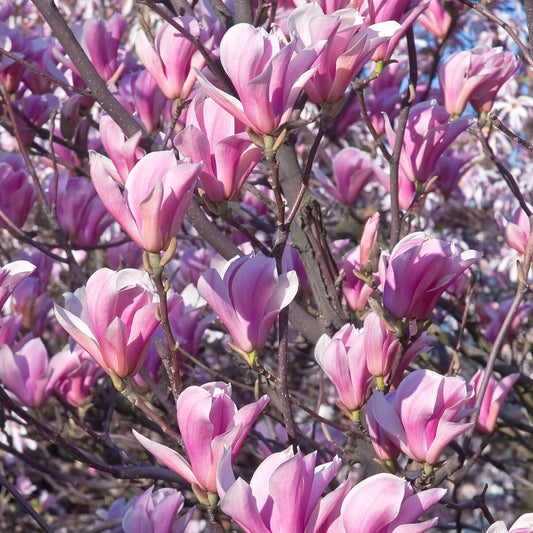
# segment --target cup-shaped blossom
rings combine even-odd
[[[250,138],[244,131],[244,125],[237,120],[227,111],[213,100],[209,98],[205,98],[205,94],[198,93],[187,112],[186,128],[178,134],[174,142],[179,151],[193,163],[203,162],[205,166],[200,175],[203,190],[209,199],[213,202],[236,199],[245,181],[262,157],[263,153],[261,149],[252,142]]]
[[[460,115],[464,110],[469,101],[477,112],[490,111],[500,88],[514,73],[521,64],[520,60],[512,53],[504,51],[501,47],[491,48],[479,46],[471,50],[454,53],[444,62],[439,66],[439,81],[446,109],[451,115]]]
[[[350,83],[364,66],[379,45],[387,41],[401,28],[396,21],[389,21],[363,28],[363,19],[356,9],[344,9],[326,16],[318,3],[310,3],[297,8],[288,16],[288,26],[291,37],[301,48],[326,39],[326,44],[315,65],[317,69],[305,86],[305,90],[312,101],[318,104],[328,103],[333,104],[341,99]]]
[[[504,237],[507,244],[518,252],[524,255],[528,239],[529,241],[530,229],[529,218],[523,209],[520,206],[516,208],[510,221],[506,220],[504,216],[500,213],[496,213],[495,219],[500,227],[504,232]]]
[[[188,524],[192,519],[195,511],[194,507],[181,516],[178,516],[183,507],[185,501],[183,495],[179,491],[169,488],[163,488],[155,491],[153,486],[142,494],[134,499],[128,506],[122,521],[122,529],[124,533],[184,533]]]
[[[389,21],[363,28],[363,19],[356,9],[344,9],[326,16],[317,2],[298,7],[290,14],[287,22],[291,36],[302,48],[324,39],[326,44],[315,65],[317,69],[305,86],[305,91],[311,100],[317,104],[329,103],[334,104],[342,98],[350,83],[364,66],[379,45],[390,39],[401,26],[395,21]]]
[[[103,370],[87,352],[77,344],[71,349],[67,344],[62,350],[53,356],[50,363],[54,374],[59,374],[59,378],[55,382],[55,389],[70,405],[79,406],[83,404],[90,395],[93,385],[103,374]]]
[[[383,293],[383,305],[395,316],[401,318],[412,318],[424,320],[428,318],[441,296],[452,283],[475,262],[481,258],[482,254],[473,250],[458,253],[454,246],[444,241],[426,236],[423,232],[415,232],[403,238],[394,248],[390,256],[382,252],[379,267],[379,276]]]
[[[298,278],[295,270],[277,275],[275,260],[258,253],[257,255],[238,257],[227,263],[222,276],[213,268],[206,271],[198,281],[198,291],[220,318],[230,333],[236,346],[247,353],[263,347],[267,341],[270,330],[281,310],[293,300],[298,290]]]
[[[258,401],[247,405],[238,410],[231,397],[231,385],[220,382],[213,382],[198,386],[190,386],[180,394],[177,404],[177,421],[190,462],[186,461],[178,452],[166,446],[151,440],[133,430],[135,436],[142,446],[158,458],[161,462],[184,478],[196,488],[206,492],[217,493],[217,468],[225,447],[231,447],[231,463],[233,463],[251,427],[270,399],[265,395]]]
[[[28,261],[22,260],[14,261],[5,265],[0,268],[0,310],[3,306],[7,299],[21,282],[33,273],[36,267]]]
[[[7,344],[0,347],[0,379],[6,388],[16,396],[23,405],[36,408],[41,407],[53,392],[54,386],[61,376],[58,372],[53,372],[45,345],[40,338],[33,338],[13,352]]]
[[[450,116],[444,107],[437,105],[436,100],[416,104],[411,108],[407,122],[400,158],[400,173],[413,182],[424,182],[435,175],[435,170],[439,159],[447,147],[465,130],[471,125],[471,119],[467,117],[461,117],[450,121]],[[396,135],[389,122],[385,120],[385,129],[389,145],[394,146]]]
[[[213,86],[207,79],[200,74],[199,81],[209,95],[236,118],[260,134],[270,134],[289,119],[296,100],[304,86],[313,73],[312,66],[324,43],[320,42],[296,52],[296,41],[283,46],[276,32],[268,34],[263,28],[257,28],[247,23],[239,23],[227,30],[222,39],[220,47],[220,57],[223,67],[236,89],[238,99]]]
[[[376,174],[376,170],[371,160],[367,154],[355,148],[350,147],[340,150],[333,159],[333,177],[335,186],[331,185],[329,180],[324,175],[323,179],[320,173],[316,175],[322,183],[327,192],[344,205],[354,205],[366,183]]]
[[[497,382],[493,376],[490,376],[488,384],[480,408],[479,414],[476,425],[476,430],[480,433],[489,434],[493,432],[495,428],[499,412],[511,388],[521,375],[518,373],[514,373],[504,377],[501,381]],[[474,407],[478,396],[485,373],[483,370],[478,370],[468,383],[474,388],[475,393],[473,398],[469,401],[469,407]]]
[[[136,164],[127,177],[123,192],[107,171],[101,155],[93,153],[91,159],[91,176],[96,190],[106,208],[129,236],[142,248],[149,252],[159,252],[167,248],[171,240],[177,233],[183,221],[193,195],[194,185],[203,165],[178,162],[171,150],[148,153]]]
[[[376,390],[368,401],[369,410],[367,414],[386,436],[409,457],[419,462],[432,465],[436,463],[447,444],[472,427],[474,423],[460,422],[472,412],[466,407],[474,391],[468,387],[466,381],[460,377],[446,377],[429,370],[417,370],[403,379],[396,390],[387,393],[386,397]]]
[[[195,69],[201,70],[205,64],[205,60],[193,42],[175,29],[171,24],[164,23],[158,31],[153,46],[144,33],[140,30],[136,42],[136,52],[142,62],[167,98],[186,100],[190,94],[196,81],[196,74]],[[183,16],[173,19],[190,34],[204,43],[208,37],[207,33],[195,18],[187,16]]]
[[[434,488],[415,493],[409,482],[390,473],[379,473],[363,480],[353,487],[344,499],[341,509],[340,521],[343,527],[333,528],[335,533],[386,533],[396,531],[408,531],[414,533],[422,533],[436,525],[438,518],[433,518],[423,522],[416,522],[422,515],[443,498],[446,493],[446,489],[440,488]]]
[[[372,287],[353,272],[360,272],[362,267],[361,260],[361,250],[359,245],[345,254],[342,258],[339,264],[339,273],[343,275],[342,286],[342,291],[348,305],[354,311],[365,309],[369,298],[373,291]]]
[[[55,305],[55,312],[58,322],[77,343],[86,350],[107,373],[113,372],[120,377],[136,374],[142,366],[148,350],[151,337],[159,323],[155,316],[155,308],[158,303],[158,298],[151,280],[148,274],[134,269],[124,269],[117,272],[103,268],[96,271],[89,279],[86,286],[79,288],[73,293],[65,293],[65,308]]]
[[[8,152],[0,154],[0,188],[2,192],[0,199],[0,208],[5,215],[19,228],[23,225],[35,201],[36,196],[33,184],[30,182],[28,172],[22,156],[18,154]],[[0,218],[0,227],[6,227],[4,220]]]
[[[242,478],[237,479],[225,493],[221,503],[221,509],[235,520],[246,533],[318,533],[332,511],[336,510],[336,503],[344,497],[348,485],[343,485],[341,490],[335,492],[333,500],[324,505],[324,500],[328,497],[320,498],[321,494],[336,474],[341,463],[337,457],[328,463],[316,466],[316,452],[305,456],[299,450],[296,454],[289,448],[284,451],[273,453],[264,460],[255,471],[248,485]]]
[[[364,355],[364,340],[363,331],[356,329],[352,324],[347,324],[331,337],[325,334],[320,337],[315,348],[315,358],[319,364],[336,388],[342,403],[351,411],[357,411],[365,404],[368,390],[372,377],[368,369],[366,359]]]

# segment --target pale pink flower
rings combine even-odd
[[[432,465],[436,463],[446,445],[460,435],[473,427],[473,423],[460,422],[472,412],[466,408],[473,392],[462,377],[446,377],[429,370],[417,370],[403,379],[396,390],[387,393],[387,399],[381,392],[375,391],[367,403],[370,407],[366,414],[373,417],[373,423],[378,425],[387,438],[404,453],[414,460]]]
[[[52,393],[56,382],[60,379],[61,373],[53,371],[45,345],[40,338],[33,338],[14,351],[7,345],[0,346],[0,379],[6,388],[16,396],[23,405],[36,408],[41,407]]]
[[[167,98],[186,100],[190,94],[196,81],[196,74],[195,69],[201,70],[205,64],[205,60],[195,45],[169,23],[164,23],[160,28],[156,36],[154,46],[150,42],[143,31],[139,31],[136,43],[136,51],[143,64],[157,83]],[[194,17],[184,16],[173,19],[182,27],[195,37],[205,42],[209,36]]]
[[[158,299],[154,286],[147,273],[132,269],[124,269],[117,272],[104,268],[96,271],[89,279],[86,285],[78,289],[73,293],[65,293],[65,308],[55,305],[56,318],[60,324],[75,341],[87,351],[106,372],[113,372],[121,377],[136,374],[142,366],[148,350],[151,337],[159,323],[155,316],[155,309]]]
[[[465,130],[471,125],[471,119],[467,117],[461,117],[450,121],[450,116],[444,107],[437,105],[436,100],[419,103],[413,106],[410,111],[403,140],[403,144],[400,156],[400,173],[413,182],[419,181],[424,182],[436,174],[435,170],[439,159],[447,147]],[[385,127],[388,143],[394,147],[396,136],[389,121],[385,121]]]
[[[363,331],[356,329],[352,324],[347,324],[331,337],[325,334],[320,337],[315,347],[315,358],[323,370],[332,382],[337,390],[340,400],[349,410],[354,411],[358,410],[366,403],[367,393],[372,377],[368,369],[366,359],[364,355],[364,340]]]
[[[396,21],[389,21],[363,28],[363,19],[356,9],[343,9],[327,16],[316,2],[297,7],[288,17],[288,27],[292,40],[297,42],[297,49],[302,49],[325,39],[326,43],[322,52],[314,64],[317,68],[304,88],[312,101],[318,104],[327,103],[335,103],[343,97],[348,86],[365,65],[379,45],[389,40],[401,27]]]
[[[270,134],[289,119],[296,100],[304,86],[313,73],[311,67],[324,43],[320,43],[296,52],[296,42],[292,42],[284,47],[276,33],[269,34],[262,28],[256,28],[249,24],[241,23],[233,26],[225,33],[220,46],[220,58],[224,69],[235,86],[238,99],[213,86],[206,78],[199,74],[199,81],[211,98],[242,122],[260,134]]]
[[[415,493],[409,482],[390,473],[381,473],[368,477],[354,486],[344,499],[341,509],[340,524],[335,523],[328,533],[384,533],[405,531],[411,533],[423,533],[437,524],[439,518],[435,518],[422,522],[416,522],[427,510],[441,500],[446,493],[446,489],[440,488],[434,488]]]
[[[340,503],[351,486],[346,482],[335,491],[322,498],[320,496],[337,472],[342,462],[336,456],[331,462],[316,466],[316,452],[305,456],[299,450],[296,454],[289,448],[284,451],[271,454],[259,465],[248,484],[241,478],[237,479],[224,494],[221,504],[221,509],[240,525],[246,533],[319,533],[327,530],[327,525],[338,515]]]
[[[231,447],[231,463],[232,465],[247,435],[256,419],[265,407],[269,400],[268,396],[264,396],[257,402],[249,404],[238,410],[231,397],[231,385],[220,382],[214,382],[198,386],[187,387],[180,395],[177,404],[177,421],[189,458],[189,463],[177,452],[166,446],[151,440],[133,430],[135,437],[146,449],[172,470],[176,472],[194,486],[205,492],[217,493],[217,470],[224,448]]]
[[[179,151],[193,163],[205,163],[204,170],[199,174],[203,189],[210,201],[217,202],[236,199],[245,181],[262,157],[263,153],[262,149],[255,145],[244,131],[245,127],[227,111],[213,100],[205,97],[205,93],[198,93],[194,99],[187,112],[186,128],[178,134],[174,142]]]
[[[513,524],[510,529],[507,529],[503,521],[499,521],[495,522],[487,529],[486,533],[533,533],[533,513],[525,513],[518,518]]]
[[[175,237],[183,221],[193,195],[195,182],[203,166],[177,161],[172,150],[149,153],[140,160],[129,173],[122,193],[119,186],[106,169],[105,158],[93,152],[91,159],[91,174],[94,186],[106,208],[129,236],[143,249],[150,252],[159,252],[167,248],[171,239]]]
[[[420,232],[415,232],[403,238],[394,248],[390,257],[386,253],[382,253],[379,266],[379,274],[383,295],[383,305],[396,317],[403,318],[428,319],[441,296],[452,283],[467,269],[475,262],[481,258],[482,254],[473,250],[460,253],[456,251],[455,247],[446,242],[435,238],[431,238]]]
[[[444,9],[443,5],[445,0],[429,0],[429,7],[419,15],[418,20],[426,29],[435,35],[439,40],[445,37],[450,27],[452,20],[451,15]]]
[[[298,290],[298,278],[295,271],[289,271],[278,276],[275,260],[259,253],[254,256],[243,256],[226,263],[225,271],[221,275],[214,269],[207,270],[198,280],[198,291],[220,318],[233,338],[233,342],[242,350],[248,353],[265,345],[271,328],[280,312],[285,307],[294,299]]]
[[[185,501],[181,492],[170,488],[162,488],[155,491],[153,486],[129,503],[121,524],[123,533],[185,533],[188,524],[192,519],[195,511],[194,507],[185,514],[178,516],[184,505]]]
[[[521,64],[520,60],[515,57],[513,53],[505,51],[500,47],[490,49],[482,45],[469,51],[461,51],[453,54],[439,66],[439,80],[444,99],[446,110],[453,115],[460,115],[464,110],[469,101],[477,112],[490,111],[500,87],[510,78]]]
[[[520,376],[520,373],[514,373],[508,375],[498,382],[491,375],[480,408],[479,415],[476,425],[476,430],[480,433],[489,434],[493,432],[495,428],[499,412],[509,392]],[[478,370],[470,380],[469,385],[474,388],[475,394],[469,403],[469,407],[473,408],[475,404],[485,373],[483,370]]]

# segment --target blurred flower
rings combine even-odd
[[[496,426],[498,415],[505,400],[510,390],[513,386],[520,376],[520,373],[513,373],[503,378],[501,381],[497,382],[491,374],[487,388],[483,397],[476,425],[476,430],[480,433],[489,434],[493,432]],[[479,369],[470,380],[469,385],[474,388],[475,392],[474,397],[469,401],[468,406],[473,409],[485,375],[485,371]]]
[[[1,309],[10,295],[20,283],[34,272],[36,267],[28,261],[20,260],[6,264],[0,268],[0,309]]]

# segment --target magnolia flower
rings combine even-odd
[[[342,403],[351,411],[359,410],[365,404],[367,391],[372,377],[367,367],[367,363],[363,353],[364,347],[364,338],[361,330],[357,330],[353,325],[347,323],[331,338],[324,333],[318,341],[315,348],[315,358],[336,388]]]
[[[344,9],[326,16],[318,3],[310,3],[296,8],[288,17],[288,26],[292,41],[297,41],[297,49],[308,47],[323,40],[327,41],[315,64],[317,68],[305,86],[305,90],[312,101],[318,104],[338,102],[343,96],[349,84],[363,68],[378,46],[390,39],[402,27],[395,21],[389,21],[365,27],[363,19],[356,9]]]
[[[404,453],[416,461],[432,465],[437,462],[445,446],[455,438],[473,427],[473,423],[459,422],[472,412],[466,408],[473,393],[462,377],[445,377],[435,372],[427,370],[417,370],[402,380],[397,389],[384,395],[375,390],[368,402],[367,418],[369,418],[369,425],[377,424],[386,437]]]
[[[467,117],[461,117],[450,121],[450,116],[444,107],[440,106],[434,100],[420,103],[413,106],[410,110],[404,135],[402,148],[400,156],[400,176],[403,175],[412,182],[425,182],[436,174],[435,170],[440,157],[448,146],[465,130],[471,125],[471,119]],[[394,146],[396,135],[389,121],[385,120],[385,128],[389,145]]]
[[[96,190],[106,208],[129,236],[142,248],[149,252],[158,252],[166,250],[171,240],[177,233],[184,219],[192,197],[196,180],[203,165],[191,164],[177,161],[172,150],[149,153],[136,163],[128,175],[124,187],[124,193],[120,191],[119,185],[107,171],[104,157],[93,152],[91,158],[91,176]]]
[[[206,78],[198,74],[199,81],[211,98],[242,122],[260,134],[270,134],[289,119],[296,100],[304,86],[314,72],[311,67],[324,43],[322,42],[297,52],[295,40],[284,47],[276,33],[269,34],[262,28],[257,28],[247,23],[239,23],[228,29],[222,39],[220,47],[220,58],[224,69],[233,83],[238,95],[238,99],[213,86]]]
[[[171,24],[164,23],[158,31],[153,46],[142,30],[139,32],[136,42],[136,51],[141,61],[157,83],[167,98],[186,100],[189,96],[196,81],[196,74],[195,69],[201,70],[205,64],[205,59],[193,42],[175,29]],[[206,41],[207,33],[194,17],[184,16],[173,19],[190,34],[201,41]]]
[[[510,390],[513,386],[520,376],[520,373],[513,373],[503,378],[503,379],[497,383],[494,377],[490,376],[487,388],[483,397],[476,425],[476,430],[481,433],[488,434],[492,433],[495,428],[499,412]],[[475,394],[468,404],[472,409],[475,405],[477,396],[478,396],[485,373],[484,371],[478,370],[470,380],[469,385],[474,388]]]
[[[247,435],[256,419],[269,401],[268,396],[264,396],[257,402],[249,404],[238,410],[231,398],[231,385],[220,382],[206,383],[202,387],[194,386],[188,387],[180,394],[177,404],[177,421],[190,462],[186,461],[179,453],[166,446],[151,440],[133,430],[134,435],[144,448],[154,455],[164,464],[187,480],[196,489],[217,494],[217,468],[225,446],[231,446],[231,463],[232,465]]]
[[[471,250],[458,254],[452,245],[435,238],[431,238],[420,232],[415,232],[400,240],[389,257],[382,252],[379,268],[379,276],[383,293],[383,305],[395,316],[401,318],[412,318],[424,320],[428,318],[443,293],[462,273],[481,257],[481,253]]]
[[[477,112],[490,111],[500,87],[510,78],[521,64],[520,60],[512,53],[504,51],[502,47],[490,48],[480,46],[468,51],[461,51],[453,54],[439,66],[439,80],[444,99],[446,110],[453,115],[460,115],[469,102]]]
[[[87,351],[106,372],[112,372],[121,377],[136,374],[142,366],[148,350],[151,337],[159,323],[155,315],[155,308],[158,302],[157,294],[148,274],[134,269],[124,269],[118,272],[103,268],[96,271],[89,279],[86,286],[79,288],[73,293],[65,293],[65,308],[55,305],[56,318],[60,324],[75,341]]]
[[[25,279],[32,274],[36,267],[28,261],[22,260],[14,261],[5,265],[0,268],[0,309],[2,308],[8,298],[19,284]]]
[[[438,517],[419,523],[415,521],[434,505],[443,498],[447,490],[439,487],[415,493],[409,482],[389,473],[381,473],[369,477],[360,482],[348,493],[343,502],[339,521],[342,525],[335,523],[332,528],[328,529],[328,533],[386,533],[403,531],[413,533],[423,533],[437,524]]]
[[[533,513],[525,513],[518,518],[513,524],[510,529],[507,529],[503,521],[498,521],[493,523],[486,531],[486,533],[533,533]]]
[[[284,451],[271,454],[256,469],[249,484],[240,478],[232,484],[224,494],[221,504],[221,509],[240,525],[246,533],[318,533],[326,530],[326,524],[332,521],[338,513],[340,503],[351,486],[347,483],[341,485],[337,490],[321,499],[321,494],[333,478],[340,467],[340,460],[336,457],[329,463],[316,466],[316,452],[305,456],[299,450],[296,454],[289,448]]]
[[[298,290],[298,278],[294,270],[277,276],[275,260],[259,253],[254,256],[237,257],[227,263],[222,276],[214,269],[207,270],[198,280],[198,291],[218,315],[232,336],[235,344],[244,352],[249,353],[265,345],[271,328],[281,310],[293,300]]]
[[[198,93],[187,112],[186,128],[177,135],[174,143],[178,150],[193,163],[199,163],[204,162],[205,166],[199,177],[202,183],[202,187],[209,199],[213,202],[236,199],[245,181],[262,157],[263,151],[251,141],[250,137],[245,132],[245,127],[227,111],[213,100],[205,98],[205,94]]]

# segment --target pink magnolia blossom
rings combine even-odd
[[[177,404],[177,421],[190,462],[186,461],[179,453],[166,446],[153,441],[133,430],[135,436],[140,443],[170,469],[176,472],[194,486],[205,492],[217,493],[217,468],[225,447],[231,446],[231,464],[233,464],[238,452],[253,424],[270,399],[265,395],[259,401],[249,404],[238,410],[231,397],[231,385],[220,382],[214,382],[198,386],[190,386],[180,394]]]
[[[357,330],[352,324],[347,324],[331,337],[325,334],[320,337],[315,347],[315,358],[319,364],[336,388],[342,403],[351,411],[357,411],[366,403],[367,393],[372,377],[368,369],[366,359],[364,355],[364,339],[362,330]]]
[[[524,254],[530,233],[530,227],[529,218],[523,209],[519,205],[514,212],[511,221],[507,221],[499,211],[495,217],[500,227],[504,232],[505,242],[519,253]]]
[[[446,36],[452,21],[452,17],[444,7],[445,0],[429,0],[428,8],[419,15],[418,20],[426,29],[435,35],[438,39],[442,39]]]
[[[132,269],[124,269],[117,272],[103,268],[96,271],[89,279],[86,286],[79,288],[73,293],[65,293],[65,308],[55,305],[56,318],[60,324],[75,341],[87,351],[106,372],[113,372],[121,377],[136,374],[142,366],[148,350],[151,337],[159,323],[155,316],[155,308],[158,302],[154,287],[147,273]]]
[[[129,173],[122,193],[119,186],[107,172],[103,156],[93,153],[91,159],[91,174],[95,188],[106,208],[129,236],[143,249],[150,252],[158,252],[167,248],[171,240],[177,233],[183,221],[193,195],[195,182],[203,165],[178,162],[171,150],[149,153],[140,160]]]
[[[59,378],[55,381],[55,388],[62,397],[71,405],[76,406],[80,406],[89,398],[94,384],[103,374],[103,370],[95,361],[84,349],[77,345],[72,349],[67,345],[51,359],[51,365],[54,374],[59,374]]]
[[[118,13],[114,13],[109,20],[95,19],[90,19],[85,22],[82,27],[78,26],[72,29],[79,35],[82,44],[96,69],[102,78],[106,81],[116,78],[125,65],[123,63],[119,66],[117,55],[122,35],[127,29],[128,23],[124,17]]]
[[[312,66],[324,43],[320,42],[298,52],[294,41],[284,47],[276,33],[269,34],[262,28],[256,28],[249,24],[241,23],[233,26],[226,31],[220,45],[220,58],[224,69],[235,86],[238,99],[213,86],[205,77],[199,74],[199,81],[210,96],[237,119],[260,134],[269,134],[275,131],[279,126],[288,121],[297,98],[313,72]]]
[[[451,121],[447,111],[434,100],[420,103],[413,106],[410,111],[404,136],[402,150],[400,156],[400,173],[413,182],[419,181],[424,182],[433,176],[439,159],[447,147],[465,130],[472,124],[469,117],[461,117]],[[385,120],[385,129],[389,145],[394,146],[396,135],[389,122]]]
[[[5,265],[0,268],[0,310],[3,306],[7,299],[21,282],[33,273],[36,267],[28,261],[22,260],[14,261]]]
[[[396,390],[387,393],[387,397],[375,390],[368,402],[367,417],[373,417],[370,423],[377,424],[382,432],[404,453],[416,461],[432,465],[436,463],[446,445],[458,436],[473,427],[473,423],[459,422],[472,412],[467,409],[468,400],[473,396],[473,390],[469,389],[464,379],[459,377],[446,377],[429,370],[417,370],[403,379]]]
[[[316,452],[305,456],[299,450],[296,454],[289,448],[284,451],[271,454],[256,469],[248,485],[241,477],[235,481],[224,494],[221,504],[221,509],[240,525],[246,533],[319,533],[327,531],[327,525],[333,518],[332,513],[338,514],[339,505],[350,486],[347,482],[334,491],[321,499],[320,496],[337,472],[341,463],[337,457],[329,463],[316,466]]]
[[[24,160],[20,154],[5,152],[0,155],[0,189],[2,193],[0,196],[0,209],[17,227],[21,228],[25,222],[35,201],[36,197],[34,186],[30,181],[28,171]],[[5,221],[0,217],[0,228],[7,228]]]
[[[163,488],[155,491],[153,486],[129,503],[122,521],[122,527],[123,533],[185,533],[188,524],[192,519],[195,511],[194,507],[182,516],[178,516],[185,502],[183,495],[179,491],[169,488]]]
[[[6,388],[16,396],[23,405],[36,408],[41,407],[53,392],[55,384],[61,376],[59,372],[53,372],[45,345],[40,338],[33,338],[14,351],[7,345],[0,346],[0,379]]]
[[[318,104],[338,102],[342,98],[349,84],[362,69],[379,45],[389,40],[401,27],[394,21],[389,21],[363,28],[363,19],[356,9],[344,9],[326,16],[318,3],[309,3],[295,9],[288,17],[288,27],[292,40],[297,42],[297,49],[310,46],[322,40],[326,41],[324,48],[314,65],[318,68],[304,87],[312,101]]]
[[[525,513],[518,518],[513,524],[510,529],[507,529],[503,521],[499,521],[495,522],[487,529],[485,533],[533,533],[533,513]]]
[[[195,45],[170,24],[164,23],[159,30],[156,36],[154,46],[150,42],[144,33],[140,30],[136,42],[136,51],[143,64],[155,80],[167,98],[186,100],[189,96],[196,81],[196,74],[195,69],[201,70],[205,64],[205,60]],[[195,37],[205,42],[209,36],[194,17],[184,16],[173,19],[182,27]]]
[[[382,252],[379,267],[379,274],[383,295],[383,305],[395,316],[401,318],[413,318],[423,320],[428,319],[442,294],[464,271],[480,258],[482,254],[473,250],[457,253],[455,247],[446,242],[435,238],[431,238],[420,232],[415,232],[403,238],[394,248],[390,256]]]
[[[59,224],[64,233],[69,237],[71,242],[80,247],[87,246],[97,246],[103,233],[114,222],[98,196],[92,183],[83,177],[70,177],[66,171],[60,171],[57,176],[56,186],[48,185],[48,196],[51,203],[55,196],[57,203],[56,211]]]
[[[476,425],[476,430],[480,433],[489,434],[493,432],[495,428],[499,412],[510,390],[513,386],[520,376],[520,373],[514,373],[508,375],[498,382],[491,375],[480,407],[479,416]],[[474,388],[475,394],[468,404],[472,409],[475,405],[477,396],[478,396],[485,373],[483,370],[478,370],[470,380],[469,385]]]
[[[366,24],[374,24],[389,21],[397,21],[400,26],[393,36],[377,48],[372,57],[373,61],[386,61],[390,59],[398,43],[408,29],[416,19],[426,8],[429,0],[398,0],[394,1],[384,0],[362,0],[359,6],[359,12],[364,16]]]
[[[245,256],[236,258],[227,263],[222,276],[214,269],[207,270],[198,280],[198,291],[218,315],[232,336],[235,344],[243,351],[249,353],[265,345],[271,328],[281,310],[293,300],[298,290],[298,280],[295,270],[278,275],[275,260],[259,253],[254,256]]]
[[[329,529],[327,533],[388,533],[404,531],[411,533],[423,533],[436,525],[438,518],[433,518],[423,522],[416,522],[427,510],[441,500],[446,493],[446,489],[440,488],[434,488],[415,493],[409,482],[389,473],[381,473],[366,478],[353,487],[344,499],[341,509],[340,523],[336,523]]]
[[[366,183],[377,173],[370,157],[364,152],[355,148],[349,147],[341,150],[333,157],[333,177],[335,185],[332,186],[329,179],[322,173],[317,173],[317,176],[328,193],[344,205],[354,205]]]
[[[211,201],[216,202],[236,199],[245,181],[262,157],[263,153],[262,149],[255,145],[244,131],[245,127],[227,111],[213,100],[209,98],[205,98],[205,94],[198,93],[187,112],[186,128],[178,134],[174,142],[179,151],[193,163],[203,162],[205,166],[200,175],[203,190]]]
[[[439,80],[444,99],[446,110],[453,115],[460,115],[464,110],[469,102],[478,113],[482,111],[490,111],[500,87],[513,75],[521,63],[519,59],[515,57],[513,53],[504,51],[502,47],[490,48],[480,46],[468,51],[461,51],[453,54],[439,66]]]

